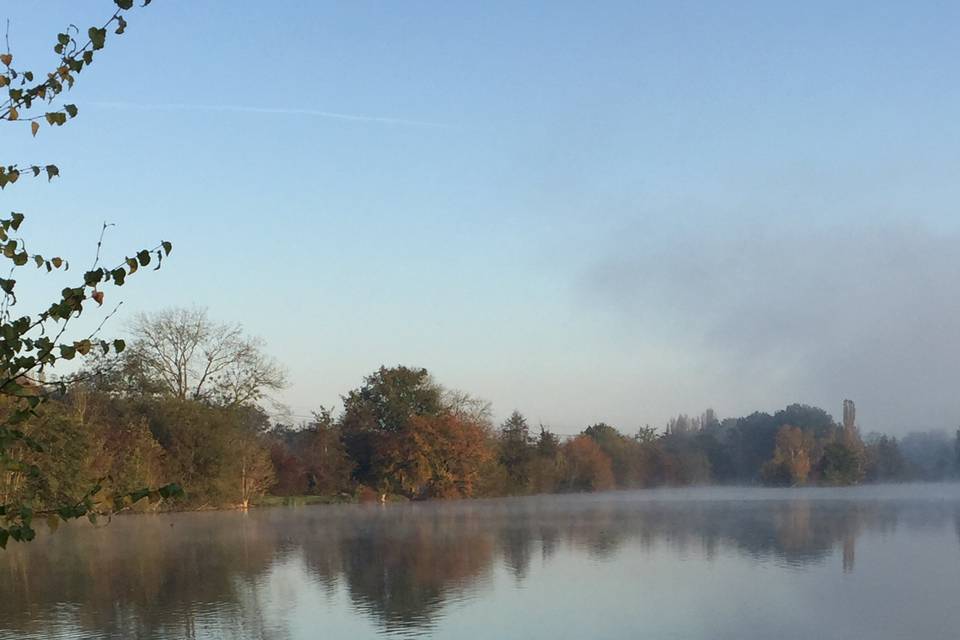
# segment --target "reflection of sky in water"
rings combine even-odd
[[[711,489],[403,505],[327,507],[126,517],[101,530],[74,524],[29,546],[14,546],[0,558],[0,639],[17,638],[349,638],[406,637],[471,638],[902,638],[953,638],[960,619],[960,486],[868,487],[849,490],[749,490]]]

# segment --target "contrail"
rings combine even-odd
[[[92,106],[105,108],[135,110],[162,110],[169,111],[178,110],[250,113],[284,115],[302,115],[347,121],[434,128],[452,128],[452,125],[442,123],[378,116],[351,114],[312,109],[296,108],[280,108],[254,107],[238,105],[213,105],[169,103],[153,104],[122,102],[90,102]]]

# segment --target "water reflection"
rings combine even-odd
[[[960,494],[949,487],[935,499],[874,492],[689,491],[404,505],[395,507],[355,506],[268,510],[248,513],[202,513],[118,518],[107,528],[72,525],[29,546],[14,546],[0,557],[0,638],[312,638],[319,630],[297,627],[291,620],[304,618],[303,602],[350,623],[360,617],[376,633],[428,633],[450,604],[482,599],[496,588],[498,570],[523,589],[534,567],[579,558],[607,564],[637,554],[709,563],[724,557],[790,571],[804,571],[813,566],[835,567],[842,574],[856,571],[857,540],[867,533],[889,536],[899,531],[955,529],[960,539]]]

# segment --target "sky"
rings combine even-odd
[[[175,248],[159,272],[138,274],[104,304],[124,303],[106,330],[119,335],[135,313],[200,304],[219,322],[241,322],[289,372],[290,386],[281,396],[295,418],[332,404],[381,365],[426,366],[440,383],[492,401],[497,420],[514,409],[565,434],[602,420],[627,431],[712,407],[721,416],[737,416],[799,402],[821,406],[838,417],[844,397],[856,400],[861,430],[895,432],[960,425],[959,253],[960,139],[960,5],[950,2],[483,2],[197,2],[159,0],[129,13],[127,33],[113,37],[68,96],[80,108],[77,120],[31,138],[27,126],[4,129],[4,149],[16,163],[56,163],[62,177],[19,184],[3,193],[5,208],[28,214],[23,231],[39,251],[91,262],[101,224],[110,221],[103,254],[118,257],[167,239]],[[83,28],[103,22],[113,3],[6,3],[10,44],[17,64],[40,71],[50,62],[56,33],[71,23]],[[20,295],[25,311],[49,301],[65,283],[36,279],[37,297]]]

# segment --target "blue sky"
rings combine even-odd
[[[443,383],[491,400],[499,417],[516,408],[566,434],[603,419],[626,430],[711,406],[724,416],[808,401],[838,413],[843,397],[855,398],[864,430],[956,426],[960,421],[956,295],[960,145],[956,3],[583,2],[573,3],[156,2],[131,14],[127,35],[112,38],[69,96],[81,109],[77,121],[31,139],[27,129],[5,129],[6,150],[20,162],[56,162],[63,176],[49,185],[39,180],[4,193],[6,207],[28,213],[27,234],[83,263],[90,258],[102,220],[114,221],[105,250],[117,256],[164,238],[176,246],[164,269],[124,286],[115,333],[137,311],[200,303],[218,320],[243,322],[289,370],[292,385],[283,398],[297,415],[331,403],[382,363],[424,365]],[[59,29],[101,22],[111,2],[5,6],[14,58],[40,70]]]

